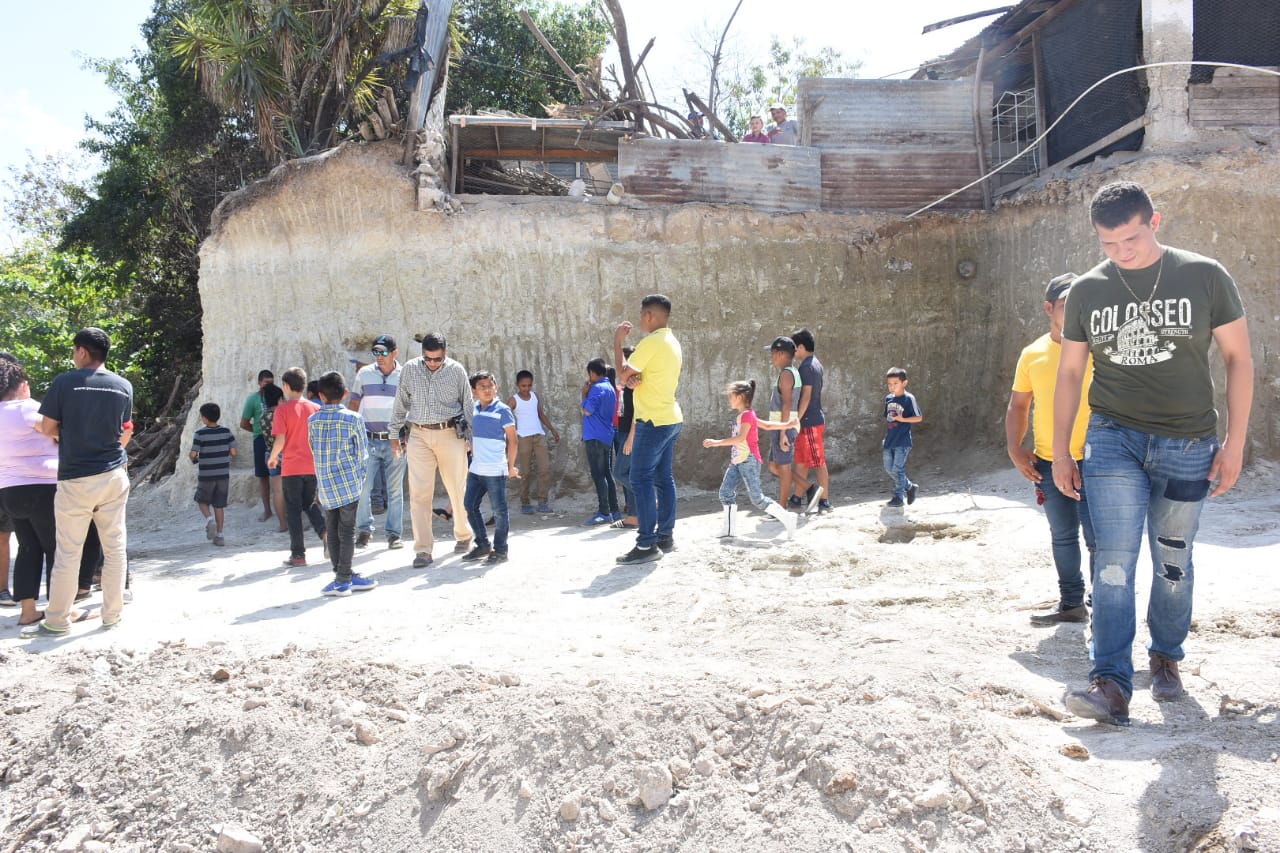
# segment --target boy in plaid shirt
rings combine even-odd
[[[319,391],[323,406],[308,418],[308,434],[316,472],[318,499],[326,514],[326,529],[330,532],[329,551],[336,578],[321,591],[324,596],[349,596],[351,592],[368,590],[377,586],[377,582],[352,573],[357,511],[367,469],[368,443],[363,418],[341,404],[346,395],[345,381],[340,373],[328,372],[319,378]]]

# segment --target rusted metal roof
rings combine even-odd
[[[820,153],[814,148],[754,143],[726,143],[704,140],[641,139],[624,142],[619,146],[619,175],[628,193],[650,201],[666,203],[698,202],[719,203],[743,203],[769,212],[788,212],[820,209],[822,203]]]
[[[451,144],[457,144],[461,158],[536,161],[592,161],[617,162],[618,140],[632,131],[634,126],[627,122],[588,122],[583,120],[496,116],[451,115],[448,119],[452,135]]]
[[[979,178],[978,133],[982,134],[984,151],[989,148],[990,122],[977,122],[972,81],[810,79],[799,81],[798,112],[803,142],[821,149],[822,208],[826,210],[913,210]],[[982,208],[982,190],[977,187],[939,206],[955,209]],[[988,84],[980,94],[979,101],[988,112],[992,94]]]

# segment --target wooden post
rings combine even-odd
[[[980,46],[974,74],[973,107],[974,129],[979,176],[985,176],[987,172],[987,163],[985,155],[983,130],[984,112],[981,101],[981,94],[983,86],[982,75],[983,75],[985,55],[984,48]],[[990,210],[992,206],[992,192],[989,180],[984,177],[981,182],[981,188],[983,196],[983,210]],[[989,108],[985,120],[990,121]]]
[[[1043,78],[1042,48],[1040,30],[1036,29],[1032,34],[1034,88],[1036,97],[1036,110],[1037,134],[1040,138],[1037,155],[1038,163],[1038,172],[1049,167],[1048,148],[1048,137],[1045,131],[1047,124],[1045,108],[1045,86]]]
[[[463,189],[463,178],[460,163],[461,165],[459,130],[458,125],[454,124],[452,127],[452,170],[453,176],[454,194],[460,194]]]
[[[593,97],[584,84],[581,75],[571,68],[541,31],[526,10],[520,9],[518,13],[523,22],[537,40],[559,66],[570,78],[574,82],[585,101],[591,101]]]

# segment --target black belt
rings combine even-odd
[[[390,432],[385,431],[381,432],[366,431],[369,438],[373,440],[389,440],[390,436]]]
[[[446,421],[435,423],[415,423],[414,426],[425,429],[432,430],[439,430],[452,429],[460,418],[456,417]]]

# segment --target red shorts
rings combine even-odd
[[[794,443],[794,463],[810,468],[820,468],[826,465],[824,442],[824,436],[825,424],[809,427],[802,427]]]

